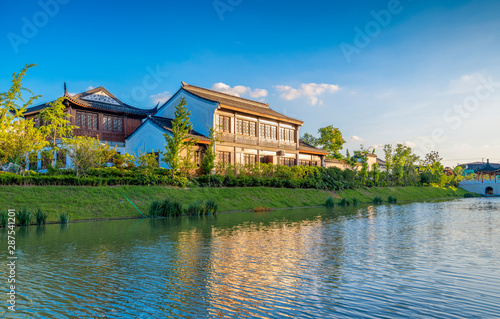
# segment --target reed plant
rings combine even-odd
[[[339,205],[343,207],[348,206],[352,203],[351,202],[348,198],[342,198],[339,204]]]
[[[21,226],[26,226],[31,224],[32,218],[32,212],[26,208],[24,208],[16,212],[16,218],[18,222]]]
[[[183,212],[182,204],[178,202],[173,200],[165,199],[162,205],[162,212],[161,216],[167,217],[168,216],[181,216]]]
[[[0,214],[0,225],[4,227],[6,227],[8,222],[8,211],[1,211]]]
[[[394,197],[390,195],[389,197],[388,195],[388,203],[393,204],[393,203],[397,203],[397,198]]]
[[[217,214],[218,206],[214,200],[206,200],[205,203],[205,205],[207,212],[213,215]]]
[[[35,214],[35,218],[37,226],[38,225],[42,225],[46,223],[47,218],[47,214],[43,212],[40,208],[38,208]]]
[[[155,218],[161,216],[163,208],[162,205],[164,205],[160,202],[155,200],[156,201],[151,202],[150,206],[148,210],[149,218]]]
[[[61,224],[67,224],[69,221],[69,213],[65,212],[66,213],[60,213],[59,216],[59,220]]]
[[[325,204],[327,208],[331,208],[335,206],[335,203],[333,197],[329,197],[326,199],[326,203]]]
[[[195,216],[206,215],[207,211],[205,206],[203,202],[199,201],[195,201],[189,205],[186,211],[186,215],[193,216]]]

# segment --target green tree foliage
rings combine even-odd
[[[176,110],[172,122],[172,134],[164,134],[166,142],[165,146],[166,150],[163,154],[162,160],[172,169],[172,177],[179,170],[183,159],[181,155],[182,151],[186,150],[190,147],[196,144],[196,139],[189,136],[189,134],[192,129],[192,125],[190,121],[191,112],[185,107],[186,103],[185,99],[183,97],[179,104],[175,106]]]
[[[338,152],[343,149],[343,145],[346,141],[344,140],[340,131],[338,128],[334,128],[333,125],[329,125],[329,126],[321,128],[317,131],[321,134],[316,144],[322,147],[321,148],[329,153],[327,157],[331,158],[342,159],[342,155]]]
[[[317,147],[318,145],[318,139],[312,135],[307,133],[306,133],[302,136],[301,140],[306,143],[312,146]]]
[[[151,153],[145,153],[141,151],[140,152],[138,158],[137,156],[138,169],[146,175],[148,176],[152,175],[155,169],[159,167],[159,163],[155,153],[153,149]]]
[[[135,158],[134,156],[127,153],[123,154],[115,154],[113,158],[113,162],[115,166],[119,169],[122,174],[123,177],[124,175],[124,170],[127,169],[133,169],[135,166]]]
[[[99,168],[105,166],[108,161],[116,154],[116,146],[112,147],[105,143],[101,143],[98,139],[85,136],[77,136],[67,139],[63,139],[67,152],[76,172],[76,177],[85,176],[91,168]]]
[[[40,95],[36,95],[28,89],[22,86],[22,80],[28,69],[37,66],[34,64],[28,64],[18,73],[13,74],[11,82],[11,86],[8,91],[0,94],[0,163],[11,162],[19,165],[24,175],[28,160],[30,154],[36,153],[43,149],[47,145],[44,134],[39,128],[35,127],[33,120],[25,120],[24,115],[27,108],[32,105],[34,101],[40,97]],[[23,93],[29,94],[29,100],[24,99]]]
[[[209,131],[209,136],[210,142],[207,147],[204,154],[202,161],[202,173],[206,175],[207,174],[211,174],[212,171],[215,166],[215,156],[216,158],[215,149],[215,144],[217,140],[215,130],[211,127]]]
[[[66,107],[63,103],[65,97],[61,97],[53,102],[48,104],[49,106],[40,112],[40,118],[44,121],[44,125],[40,127],[40,129],[48,139],[50,148],[45,156],[52,159],[55,157],[55,153],[61,150],[57,143],[58,141],[62,141],[62,139],[70,137],[73,133],[73,129],[78,127],[71,125],[69,119],[71,115],[65,112]],[[53,166],[53,161],[51,160],[46,164],[50,171]]]
[[[380,178],[380,167],[378,163],[374,163],[373,162],[371,171],[370,173],[372,177],[375,186],[379,185],[378,184],[378,182]]]
[[[310,134],[306,133],[301,138],[304,142],[313,146],[318,147],[328,152],[327,158],[343,159],[343,158],[339,151],[343,149],[343,145],[346,141],[344,140],[340,131],[338,128],[334,128],[333,125],[329,125],[318,130],[320,136],[318,139]]]
[[[385,144],[383,149],[385,154],[385,158],[386,174],[386,183],[389,184],[389,175],[392,168],[393,158],[393,148],[391,144]]]
[[[77,128],[77,126],[70,125],[69,119],[71,116],[70,114],[65,112],[66,107],[63,103],[65,97],[61,97],[52,103],[48,103],[48,107],[41,111],[40,114],[41,119],[44,121],[44,125],[40,128],[46,135],[49,139],[51,149],[57,149],[57,140],[62,140],[62,138],[67,138],[71,136],[73,132],[73,129]]]

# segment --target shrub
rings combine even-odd
[[[352,203],[351,202],[348,198],[342,198],[339,204],[339,205],[343,207],[348,206]]]
[[[215,215],[218,209],[218,206],[214,200],[207,200],[206,202],[205,200],[205,205],[207,212],[213,214],[211,215]]]
[[[67,224],[69,221],[69,213],[66,212],[64,213],[59,214],[59,220],[61,224]]]
[[[4,227],[6,227],[8,222],[8,211],[1,211],[0,214],[0,225]]]
[[[352,198],[352,202],[353,206],[359,205],[358,204],[358,199],[356,198]]]
[[[199,201],[195,201],[189,205],[186,211],[186,214],[192,216],[206,215],[207,213],[206,207],[205,206],[203,202]]]
[[[182,204],[176,201],[171,200],[166,198],[162,205],[162,211],[161,216],[166,216],[164,217],[171,216],[181,216],[183,212],[182,208]]]
[[[23,208],[23,209],[16,212],[16,217],[18,221],[21,226],[25,226],[30,224],[32,219],[32,213],[27,208]]]
[[[42,211],[40,208],[36,211],[35,216],[36,224],[38,225],[42,225],[46,223],[47,218],[47,214],[42,212]]]
[[[388,202],[392,204],[393,203],[397,203],[397,198],[396,198],[392,196],[388,196]]]
[[[374,198],[373,201],[374,204],[382,204],[382,202],[383,202],[381,197],[378,196]]]
[[[326,199],[326,203],[325,204],[327,208],[331,208],[334,207],[335,203],[334,205],[334,201],[333,197],[329,197]]]
[[[161,215],[162,215],[163,205],[161,202],[154,200],[156,201],[151,202],[150,207],[149,205],[148,213],[150,218],[155,218]]]

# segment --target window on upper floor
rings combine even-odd
[[[261,123],[260,126],[260,131],[259,129],[260,137],[263,138],[268,139],[277,140],[277,126],[273,125],[265,124]]]
[[[77,126],[82,129],[86,129],[97,130],[98,128],[97,122],[98,118],[98,115],[94,113],[81,112],[77,112],[76,115],[76,126]]]
[[[218,131],[230,133],[231,131],[231,118],[228,116],[221,115],[217,115],[217,119],[216,123],[218,130]]]
[[[284,127],[280,128],[280,140],[290,142],[295,142],[295,132],[293,129],[283,128]]]
[[[103,129],[106,130],[118,132],[123,132],[123,119],[124,118],[105,115],[103,117]]]
[[[236,121],[236,133],[238,134],[250,136],[256,136],[256,122],[246,120],[238,119]]]

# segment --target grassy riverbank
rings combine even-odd
[[[155,186],[88,187],[47,186],[39,187],[3,186],[0,190],[0,209],[13,208],[17,210],[24,208],[34,210],[39,208],[48,215],[48,221],[58,221],[58,213],[69,212],[71,221],[82,220],[137,217],[142,215],[124,198],[123,193],[146,215],[151,201],[171,198],[186,204],[199,200],[214,199],[219,207],[219,211],[248,210],[257,207],[279,208],[313,206],[324,205],[326,198],[333,196],[337,203],[340,198],[357,198],[360,203],[371,203],[374,197],[379,196],[385,201],[389,195],[396,197],[400,201],[437,199],[458,197],[462,197],[468,192],[462,189],[450,188],[420,187],[402,187],[364,188],[334,192],[311,189],[295,189],[258,187],[246,188],[200,188],[184,189]]]

